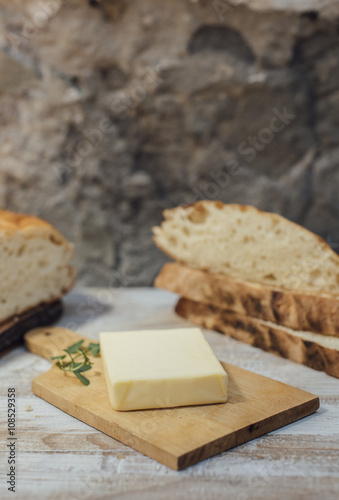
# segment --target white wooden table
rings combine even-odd
[[[31,389],[32,378],[49,369],[49,362],[19,347],[0,358],[1,455],[0,484],[0,498],[39,499],[64,499],[85,500],[89,499],[188,500],[226,499],[239,500],[266,499],[297,499],[301,498],[326,500],[339,498],[339,380],[286,360],[276,357],[217,333],[206,330],[206,337],[220,359],[320,395],[320,409],[316,414],[263,437],[209,459],[183,471],[176,472],[165,467],[75,419],[33,395]],[[173,312],[176,295],[149,288],[107,290],[109,289],[86,289],[75,290],[65,300],[65,314],[59,324],[96,340],[100,331],[107,330],[181,326],[189,324]],[[7,437],[7,387],[16,387],[17,397],[17,474],[16,493],[8,492],[6,483],[7,463],[6,441]]]

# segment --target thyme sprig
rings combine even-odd
[[[91,383],[82,373],[91,370],[93,363],[87,355],[98,356],[100,353],[100,343],[89,343],[87,347],[83,346],[84,341],[83,339],[63,350],[67,354],[51,357],[52,360],[56,360],[56,366],[65,372],[73,372],[83,385],[87,386]],[[71,359],[64,359],[68,356]]]

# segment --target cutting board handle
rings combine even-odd
[[[46,359],[50,360],[52,356],[56,356],[61,354],[62,350],[66,348],[70,345],[82,339],[82,336],[71,330],[60,327],[43,327],[31,330],[25,334],[24,338],[27,349],[31,352],[39,355]]]

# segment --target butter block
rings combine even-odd
[[[219,403],[225,403],[227,399],[228,378],[225,371],[206,340],[200,328],[181,328],[177,329],[134,331],[105,332],[100,334],[101,355],[103,362],[110,402],[113,409],[121,411]]]

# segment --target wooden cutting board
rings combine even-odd
[[[180,470],[224,451],[270,432],[315,412],[319,407],[319,398],[307,392],[226,363],[222,363],[229,376],[229,398],[227,404],[221,404],[164,409],[123,412],[114,411],[110,405],[100,357],[97,357],[91,371],[85,373],[90,380],[90,386],[83,386],[74,375],[61,372],[56,366],[33,380],[32,387],[34,394],[80,420],[142,453],[175,470]],[[60,354],[61,350],[85,337],[74,332],[61,328],[50,328],[46,327],[30,331],[25,336],[26,346],[30,351],[46,358]],[[85,342],[91,341],[85,338]]]
[[[2,353],[21,341],[21,343],[25,333],[34,328],[40,327],[43,325],[51,325],[59,319],[63,311],[63,307],[61,299],[48,304],[40,304],[40,305],[22,313],[14,316],[4,322],[0,322],[0,352]]]

